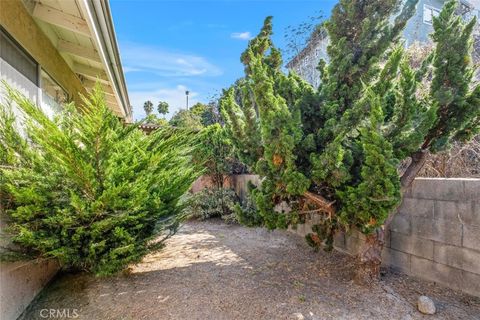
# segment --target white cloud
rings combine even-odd
[[[243,40],[248,40],[252,39],[251,33],[247,31],[248,32],[239,32],[233,33],[231,34],[231,38]]]
[[[152,101],[154,105],[154,110],[157,114],[156,107],[159,101],[166,101],[169,105],[169,113],[167,116],[168,120],[177,111],[186,107],[186,97],[185,92],[188,88],[183,85],[177,85],[176,87],[170,88],[165,88],[154,90],[134,91],[130,91],[129,94],[130,101],[133,107],[133,113],[134,119],[139,120],[145,117],[145,113],[143,107],[144,102],[148,100]],[[189,94],[189,106],[191,106],[198,102],[197,98],[199,93],[190,91]]]
[[[124,66],[123,69],[124,73],[133,72],[141,71],[140,69],[126,66]]]
[[[191,54],[182,53],[166,50],[161,48],[128,42],[124,42],[121,46],[122,58],[122,62],[125,72],[149,72],[157,75],[170,77],[191,76],[216,76],[222,74],[222,70],[218,67],[208,61],[203,57]]]

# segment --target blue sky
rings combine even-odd
[[[284,37],[287,26],[300,24],[320,11],[328,15],[337,0],[285,1],[276,0],[238,1],[227,0],[205,1],[170,1],[160,0],[140,1],[111,0],[111,7],[123,65],[126,77],[130,100],[133,107],[135,120],[144,118],[143,101],[152,100],[155,105],[160,101],[167,101],[170,105],[170,117],[177,109],[185,107],[185,89],[190,91],[190,105],[198,101],[207,103],[209,98],[230,85],[243,74],[243,68],[239,60],[241,52],[246,48],[249,38],[258,32],[266,16],[270,15],[274,16],[274,42],[279,48],[284,48],[286,44]]]

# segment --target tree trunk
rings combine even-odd
[[[418,174],[425,164],[428,154],[428,150],[424,149],[420,149],[411,156],[412,160],[410,164],[404,173],[401,178],[401,182],[402,194],[409,188]]]
[[[376,232],[367,236],[365,242],[362,246],[360,253],[358,255],[358,265],[356,271],[355,277],[355,281],[360,284],[369,284],[379,279],[380,275],[380,269],[382,260],[381,256],[385,240],[385,229],[383,227],[376,229]]]
[[[390,214],[385,221],[382,227],[378,228],[375,233],[368,235],[358,255],[359,261],[359,266],[357,270],[356,277],[357,282],[364,283],[362,284],[369,283],[380,277],[381,256],[385,240],[385,236],[389,229],[390,225],[399,209],[398,205]],[[403,195],[411,186],[415,178],[423,167],[427,159],[428,151],[423,149],[422,149],[412,154],[412,161],[401,178],[401,190],[402,198],[403,200]]]

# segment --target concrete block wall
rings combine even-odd
[[[480,296],[480,179],[416,179],[401,208],[400,215],[391,228],[390,235],[389,251],[396,253],[406,253],[408,257],[401,267],[408,273],[432,281],[438,282],[453,288],[458,289],[474,295]],[[402,219],[409,221],[410,230],[397,227],[397,222]],[[408,237],[405,241],[402,237]]]
[[[443,179],[417,178],[411,189],[406,195],[398,213],[395,217],[386,237],[386,246],[383,253],[383,263],[410,275],[438,283],[480,297],[480,179]],[[358,253],[365,238],[359,231],[352,231],[347,234],[339,233],[336,237],[335,246],[340,250],[353,255]]]
[[[386,235],[386,243],[383,254],[383,263],[412,276],[431,281],[480,297],[480,179],[417,178],[413,184],[411,189],[405,196],[399,211]],[[365,240],[365,236],[354,229],[347,234],[338,233],[335,238],[335,249],[354,255],[358,253]],[[232,181],[242,181],[231,183],[239,195],[246,193],[246,181],[251,180],[255,183],[259,183],[258,178],[252,175],[233,176]],[[311,227],[316,223],[314,215],[306,223],[289,230],[303,237],[311,231]]]

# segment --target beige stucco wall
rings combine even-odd
[[[14,320],[18,318],[28,306],[36,296],[58,271],[60,267],[54,258],[49,260],[21,261],[13,263],[0,263],[0,319],[5,320]]]
[[[54,79],[68,92],[70,98],[80,107],[82,103],[79,93],[85,95],[86,92],[79,79],[76,75],[70,68],[53,44],[36,23],[23,4],[21,0],[0,0],[0,24],[41,66]]]

